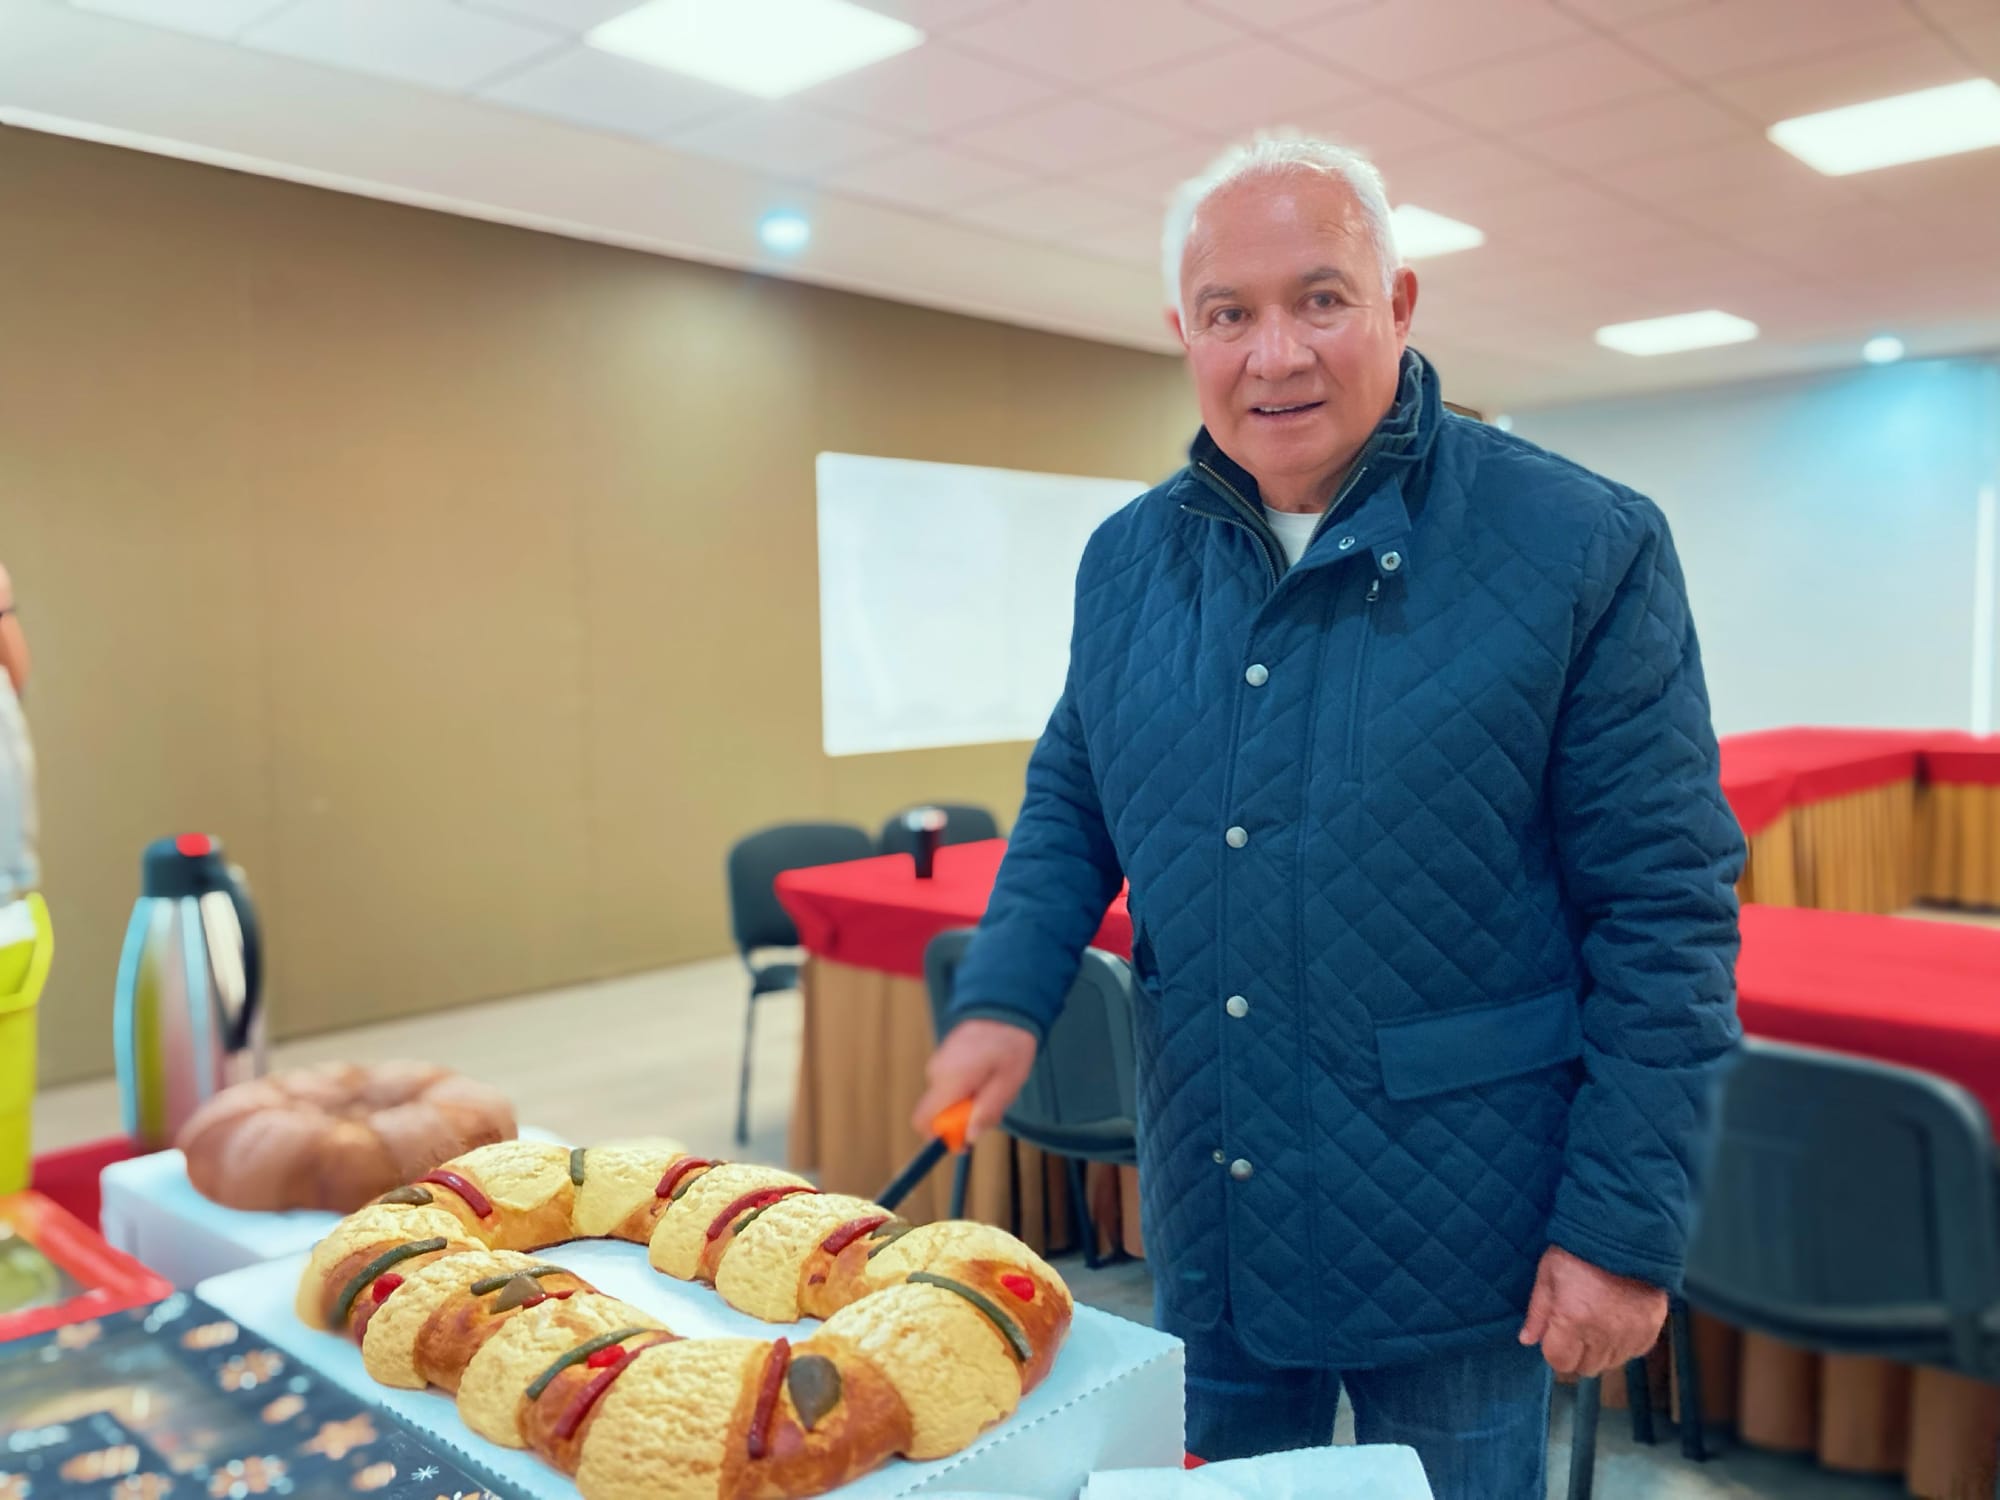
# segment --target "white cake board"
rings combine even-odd
[[[101,1174],[100,1230],[109,1244],[128,1253],[178,1288],[186,1289],[211,1276],[311,1249],[341,1216],[316,1211],[246,1212],[225,1207],[202,1196],[189,1182],[183,1152],[168,1150],[111,1164]],[[558,1138],[529,1126],[518,1133],[524,1139],[555,1142]]]
[[[981,1492],[1039,1500],[1074,1500],[1091,1472],[1102,1469],[1180,1468],[1184,1450],[1184,1358],[1178,1339],[1087,1307],[1077,1306],[1073,1328],[1048,1377],[1009,1419],[957,1454],[929,1463],[894,1462],[838,1491],[843,1500],[888,1500],[899,1496]],[[451,1398],[438,1391],[410,1392],[381,1386],[366,1375],[358,1347],[346,1338],[306,1328],[292,1310],[306,1255],[298,1254],[203,1281],[196,1293],[239,1324],[358,1397],[385,1407],[431,1439],[481,1468],[509,1494],[541,1500],[575,1500],[574,1483],[529,1454],[491,1444],[465,1427]],[[683,1336],[808,1337],[819,1324],[771,1325],[732,1310],[710,1289],[664,1276],[649,1266],[644,1245],[582,1240],[539,1253],[537,1258],[570,1268],[599,1289],[644,1309]]]

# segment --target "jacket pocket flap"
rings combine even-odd
[[[1377,1026],[1376,1035],[1385,1092],[1391,1100],[1406,1101],[1495,1081],[1572,1061],[1582,1054],[1580,1007],[1576,993],[1567,987],[1522,1001]]]

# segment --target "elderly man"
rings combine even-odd
[[[1366,161],[1325,143],[1263,141],[1231,153],[1179,195],[1166,234],[1171,324],[1186,348],[1204,423],[1185,469],[1101,526],[1079,567],[1069,680],[1029,767],[1026,794],[985,922],[957,974],[953,1028],[934,1055],[920,1121],[954,1098],[975,1097],[975,1128],[993,1125],[1021,1085],[1107,903],[1129,878],[1137,978],[1141,1193],[1160,1324],[1187,1340],[1189,1448],[1210,1459],[1327,1442],[1344,1385],[1363,1441],[1414,1445],[1440,1500],[1541,1500],[1551,1371],[1595,1375],[1651,1347],[1680,1274],[1715,1085],[1738,1040],[1732,985],[1741,838],[1723,798],[1696,639],[1666,522],[1644,497],[1496,430],[1443,411],[1437,372],[1407,344],[1418,282],[1399,261],[1380,177]]]

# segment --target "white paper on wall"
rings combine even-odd
[[[1097,524],[1149,487],[1147,483],[821,452],[817,472],[824,749],[832,756],[1037,738],[1060,694],[1066,670],[1076,567]]]

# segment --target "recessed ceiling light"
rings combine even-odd
[[[1742,342],[1758,337],[1757,324],[1722,311],[1712,309],[1695,312],[1604,326],[1596,330],[1596,342],[1605,347],[1636,356],[1652,356]]]
[[[1784,120],[1768,128],[1768,139],[1825,175],[1843,175],[2000,145],[2000,82],[1978,78]]]
[[[766,248],[776,253],[791,254],[803,249],[810,240],[811,232],[809,221],[800,214],[787,211],[777,211],[766,216],[759,224],[759,239]]]
[[[778,98],[916,47],[924,33],[904,22],[844,0],[653,0],[592,28],[583,39],[593,47],[768,99]]]
[[[1402,204],[1392,210],[1391,219],[1398,250],[1406,260],[1439,256],[1478,247],[1486,241],[1483,232],[1476,227],[1410,204]]]
[[[1905,345],[1901,339],[1892,335],[1879,335],[1868,340],[1863,347],[1862,354],[1865,361],[1872,364],[1885,364],[1899,361],[1905,354]]]

